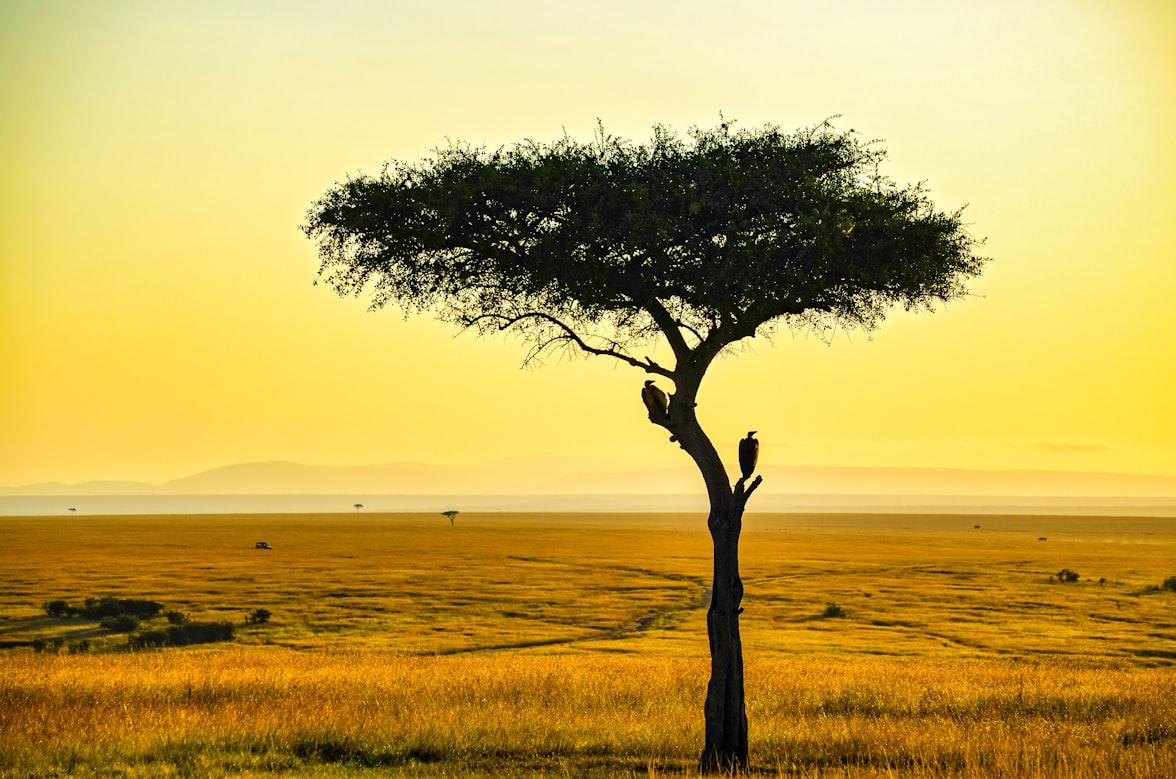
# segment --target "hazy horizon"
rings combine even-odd
[[[616,464],[581,460],[535,474],[532,459],[516,457],[469,466],[404,463],[348,467],[307,465],[293,462],[244,463],[217,468],[160,483],[108,481],[0,486],[0,513],[56,513],[66,510],[65,503],[94,503],[94,497],[110,498],[101,502],[116,514],[124,504],[137,506],[132,513],[152,510],[179,514],[201,504],[212,511],[287,511],[334,511],[358,501],[375,510],[402,511],[453,504],[487,510],[582,510],[586,511],[677,510],[702,511],[707,507],[692,467],[619,469]],[[957,469],[794,466],[768,464],[760,466],[766,485],[757,502],[757,511],[782,511],[845,508],[895,510],[913,506],[970,510],[984,507],[1039,508],[1158,507],[1176,505],[1176,476],[1079,472]]]

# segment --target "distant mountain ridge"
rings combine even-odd
[[[601,468],[599,462],[569,460],[560,472],[553,470],[551,457],[522,457],[471,466],[398,463],[362,466],[319,466],[287,461],[245,463],[218,467],[159,484],[128,481],[95,481],[71,484],[50,482],[0,488],[0,496],[67,495],[378,495],[478,494],[551,495],[695,494],[702,489],[696,472],[687,465],[671,468],[616,470]],[[1110,497],[1176,497],[1176,476],[1114,473],[1031,470],[986,470],[945,468],[849,467],[764,465],[760,470],[765,479],[763,494],[928,495]]]

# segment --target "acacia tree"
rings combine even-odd
[[[599,133],[594,141],[523,142],[497,151],[455,144],[416,164],[391,163],[377,176],[358,176],[335,185],[312,208],[302,230],[319,245],[319,277],[341,294],[369,295],[373,309],[394,303],[407,313],[427,310],[467,328],[517,331],[531,343],[527,361],[558,347],[614,359],[673,384],[666,413],[650,406],[649,421],[665,429],[697,465],[707,489],[714,556],[712,597],[707,616],[712,668],[704,709],[706,739],[699,766],[705,772],[745,770],[748,760],[739,618],[744,591],[737,562],[744,507],[762,479],[741,476],[734,484],[696,415],[700,386],[710,364],[731,345],[779,326],[873,328],[894,303],[912,310],[960,297],[983,264],[958,212],[939,212],[921,186],[898,186],[879,171],[883,150],[827,123],[789,133],[772,126],[738,132],[726,121],[714,128],[692,130],[685,139],[660,126],[647,144],[636,144]],[[654,362],[643,350],[660,339],[667,345],[673,364]]]

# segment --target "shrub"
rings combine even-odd
[[[264,608],[260,608],[254,610],[251,614],[247,615],[245,619],[246,624],[262,624],[268,622],[272,615],[270,611]]]
[[[70,654],[76,654],[89,652],[90,646],[90,642],[86,638],[68,646]]]
[[[1064,568],[1055,575],[1057,580],[1064,583],[1070,583],[1077,582],[1080,577],[1078,573],[1068,568]]]
[[[130,636],[127,640],[132,649],[138,649],[167,646],[168,642],[168,637],[167,633],[161,630],[151,630]]]
[[[53,600],[45,603],[43,607],[48,616],[56,618],[61,618],[73,615],[74,610],[65,600]]]
[[[63,600],[55,600],[44,603],[43,607],[47,615],[53,617],[83,617],[89,619],[99,619],[124,615],[129,615],[141,620],[154,618],[163,611],[163,603],[143,599],[120,599],[108,597],[97,598],[88,596],[81,606],[74,606]]]
[[[232,640],[234,633],[233,625],[228,622],[188,622],[176,625],[172,625],[164,630],[155,630],[145,631],[128,637],[128,644],[133,649],[155,648],[167,646],[184,646],[195,644]]]
[[[65,639],[62,637],[49,638],[51,639],[39,638],[33,640],[29,643],[35,653],[58,653],[65,644]]]
[[[139,620],[128,614],[117,614],[119,615],[103,617],[100,622],[100,626],[105,629],[115,633],[130,633],[139,627]]]
[[[228,622],[188,622],[181,625],[174,625],[166,629],[167,643],[174,646],[182,646],[192,644],[232,640],[234,636],[234,629],[232,624]]]
[[[845,616],[845,612],[839,605],[834,602],[828,602],[822,614],[822,618],[840,618]]]
[[[148,619],[158,616],[163,608],[163,604],[152,601],[140,599],[120,599],[105,597],[100,599],[91,597],[85,599],[84,606],[76,611],[85,617],[92,618],[114,617],[122,615],[128,615],[140,619]]]
[[[1164,580],[1162,585],[1162,589],[1169,591],[1176,592],[1176,576],[1170,576]]]
[[[168,610],[165,615],[170,625],[180,625],[186,623],[189,619],[186,614],[175,610]]]

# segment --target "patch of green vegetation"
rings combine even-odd
[[[60,599],[46,602],[43,607],[48,616],[58,618],[79,617],[89,619],[101,619],[109,617],[130,616],[140,620],[154,618],[163,610],[163,604],[145,599],[102,597],[87,597],[81,605],[74,605]]]
[[[842,618],[846,616],[844,609],[834,602],[828,602],[821,615],[822,618]]]
[[[128,643],[132,649],[159,648],[166,646],[184,646],[196,644],[230,641],[234,638],[234,626],[229,622],[198,622],[188,621],[181,624],[172,625],[165,629],[145,631],[129,636]]]

